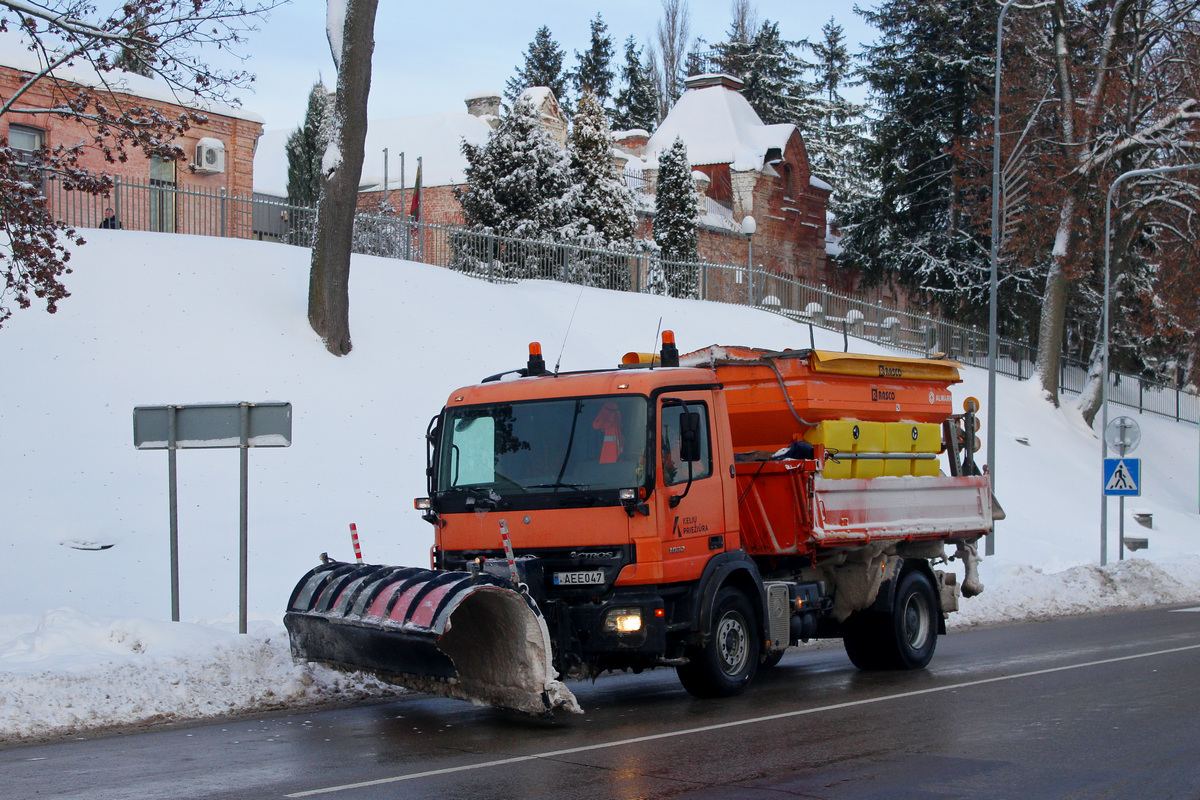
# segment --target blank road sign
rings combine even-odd
[[[176,447],[180,449],[201,448],[235,448],[241,446],[241,411],[243,403],[199,404],[175,406],[176,428]],[[291,445],[292,408],[290,403],[251,403],[247,406],[249,427],[248,444],[252,447],[286,447]],[[139,449],[167,449],[170,435],[170,406],[142,407],[134,408],[134,432],[135,446]]]

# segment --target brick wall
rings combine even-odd
[[[422,189],[423,215],[424,220],[427,224],[440,225],[460,225],[465,223],[462,207],[454,196],[454,186],[428,186]],[[383,201],[383,191],[359,192],[357,210],[364,212],[375,212]],[[408,212],[412,202],[412,189],[405,189],[403,200],[405,208],[400,209],[401,197],[399,190],[388,192],[388,203],[397,215]]]
[[[188,132],[175,140],[186,155],[176,163],[176,183],[206,191],[219,192],[223,187],[227,193],[249,196],[252,190],[254,149],[262,128],[261,122],[204,111],[208,121],[192,125]],[[7,138],[9,126],[13,124],[41,129],[47,148],[93,141],[94,135],[85,123],[48,113],[21,113],[15,109],[47,108],[61,103],[69,86],[61,88],[48,80],[41,80],[19,98],[12,110],[0,118],[0,136]],[[79,161],[81,166],[98,173],[116,175],[125,180],[144,184],[149,180],[150,160],[135,148],[128,149],[126,162],[108,163],[98,145],[87,144]],[[225,172],[216,174],[199,173],[192,169],[196,143],[204,136],[219,139],[225,145]],[[118,93],[105,97],[104,102],[117,107],[136,106],[155,109],[170,118],[178,117],[184,109],[175,104]],[[32,75],[10,67],[0,66],[0,96],[10,96]]]

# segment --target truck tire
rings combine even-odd
[[[692,695],[703,698],[726,697],[741,694],[750,684],[759,663],[759,635],[755,617],[749,601],[740,591],[727,586],[716,595],[713,608],[711,632],[704,646],[688,648],[689,664],[677,667],[677,673],[684,688]]]
[[[843,642],[848,655],[857,668],[865,670],[908,670],[924,668],[930,662],[936,646],[938,605],[932,584],[924,573],[914,569],[902,577],[896,591],[893,607],[890,612],[855,612],[842,625]]]

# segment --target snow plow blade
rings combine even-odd
[[[545,716],[560,706],[579,713],[578,703],[552,667],[552,646],[545,620],[533,600],[512,588],[509,582],[490,574],[330,562],[316,567],[301,579],[292,594],[284,620],[294,660],[318,662],[343,670],[368,672],[385,681],[422,692]]]

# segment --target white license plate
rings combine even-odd
[[[600,570],[594,571],[585,571],[557,572],[553,573],[553,581],[554,585],[591,585],[604,583],[604,572]]]

